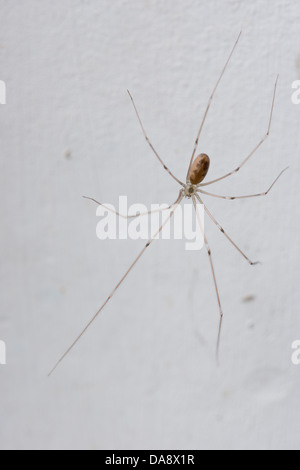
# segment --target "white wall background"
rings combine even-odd
[[[7,343],[7,365],[0,367],[0,445],[2,449],[296,449],[300,443],[299,404],[300,368],[291,364],[292,342],[300,337],[299,260],[299,235],[300,107],[291,103],[292,82],[300,77],[300,3],[292,0],[215,1],[193,0],[19,0],[14,2],[1,0],[0,77],[7,84],[7,104],[0,107],[1,163],[0,235],[1,283],[0,339]],[[208,219],[205,226],[212,248],[225,315],[221,352],[221,366],[217,369],[214,355],[219,313],[206,253],[185,252],[182,242],[155,242],[107,308],[49,380],[48,371],[94,313],[145,243],[141,241],[100,241],[95,237],[96,218],[94,205],[80,198],[85,194],[117,205],[119,195],[127,195],[131,203],[173,202],[179,188],[163,170],[144,141],[125,89],[131,89],[152,141],[176,176],[184,178],[194,141],[209,94],[241,28],[244,34],[216,95],[198,148],[212,156],[210,177],[216,177],[237,167],[266,131],[273,86],[278,72],[280,76],[271,137],[239,174],[213,187],[216,192],[236,195],[264,191],[284,166],[291,166],[268,197],[234,202],[205,198],[208,205],[223,226],[249,256],[264,263],[251,268]]]

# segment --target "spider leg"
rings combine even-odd
[[[187,182],[189,182],[189,176],[192,165],[198,145],[199,140],[205,121],[212,102],[214,96],[220,82],[224,74],[230,60],[236,47],[241,36],[242,32],[241,31],[229,56],[225,65],[222,70],[222,71],[210,97],[205,111],[204,116],[202,121],[195,141],[193,150],[188,170],[187,175]]]
[[[60,358],[49,373],[48,375],[49,377],[72,349],[94,321],[104,308],[111,299],[136,264],[157,236],[162,230],[172,217],[175,211],[183,198],[183,193],[181,190],[179,197],[178,197],[176,206],[172,209],[170,214],[157,231],[149,240],[131,265],[118,283],[114,288],[110,295],[108,296],[106,300],[91,319],[75,340],[71,345]]]
[[[206,195],[222,199],[231,200],[239,199],[243,199],[257,197],[264,196],[268,194],[281,176],[288,168],[288,167],[281,171],[281,172],[278,176],[274,181],[267,191],[261,193],[249,195],[239,196],[226,196],[218,195],[201,190],[203,189],[198,189],[198,193],[199,192]]]
[[[200,227],[209,258],[212,273],[216,292],[218,302],[220,318],[219,325],[217,344],[216,352],[217,358],[217,362],[219,358],[219,356],[220,340],[223,320],[223,313],[220,298],[214,267],[213,263],[212,258],[211,250],[206,236],[204,230],[201,220],[201,219],[197,206],[196,200],[194,196],[192,198],[193,204],[195,209],[198,222],[198,223]]]
[[[215,224],[218,228],[225,236],[229,241],[239,252],[246,260],[250,265],[255,265],[260,263],[258,262],[252,262],[245,254],[235,243],[229,236],[217,221],[208,209],[201,199],[197,193],[196,196],[196,197],[201,204],[203,204],[204,208],[204,209],[207,214]]]
[[[83,196],[83,198],[90,200],[103,207],[107,210],[115,214],[119,217],[126,219],[131,219],[160,212],[166,211],[171,209],[178,203],[179,199],[179,197],[176,202],[168,207],[145,212],[132,215],[126,215],[122,214],[117,211],[116,211],[102,203],[90,197]]]
[[[222,180],[238,172],[254,154],[266,140],[268,137],[270,133],[271,126],[274,107],[276,92],[278,80],[279,76],[278,75],[275,83],[272,102],[269,120],[268,128],[266,133],[264,136],[246,158],[236,169],[228,173],[221,177],[211,181],[204,183],[200,183],[199,187],[206,186]]]
[[[127,91],[128,93],[133,105],[136,114],[140,124],[143,133],[146,141],[164,168],[174,180],[178,182],[180,185],[184,186],[183,182],[176,178],[166,165],[164,163],[152,144],[147,134],[143,125],[136,106],[132,96],[129,91],[128,89]]]

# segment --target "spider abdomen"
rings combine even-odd
[[[207,154],[201,153],[203,154],[198,155],[194,161],[191,168],[190,173],[190,180],[191,184],[196,185],[202,182],[206,176],[208,172],[210,164],[210,159]]]

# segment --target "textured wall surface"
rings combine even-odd
[[[5,449],[165,449],[299,449],[300,436],[299,405],[300,368],[291,363],[292,342],[300,338],[299,237],[300,105],[291,104],[292,83],[300,77],[300,3],[293,0],[210,0],[20,0],[12,2],[0,0],[1,17],[0,46],[0,77],[7,85],[7,103],[0,106],[0,221],[1,284],[0,301],[0,339],[7,344],[7,365],[0,365],[0,448]],[[244,252],[263,263],[252,268],[208,219],[205,228],[212,250],[225,316],[221,348],[221,365],[216,367],[215,347],[218,324],[218,308],[207,253],[185,251],[182,241],[158,241],[153,244],[111,302],[49,380],[47,372],[96,311],[143,246],[143,241],[99,241],[96,237],[96,206],[80,197],[85,195],[117,205],[119,195],[127,195],[130,203],[172,203],[178,195],[178,187],[160,165],[143,138],[126,89],[132,92],[150,137],[165,162],[178,177],[184,179],[196,134],[210,93],[241,28],[243,35],[213,101],[198,148],[211,156],[210,177],[215,178],[237,167],[266,133],[275,76],[280,73],[272,130],[269,139],[238,174],[210,188],[219,194],[240,195],[264,191],[284,167],[291,166],[267,197],[238,201],[228,201],[205,197],[208,207]]]

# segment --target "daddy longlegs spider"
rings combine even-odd
[[[254,265],[258,263],[250,260],[243,251],[239,248],[213,216],[201,199],[200,194],[228,200],[242,199],[262,196],[267,195],[280,177],[287,168],[280,173],[268,190],[262,193],[233,197],[214,194],[203,190],[202,188],[222,180],[238,172],[262,145],[270,134],[278,77],[276,79],[274,89],[267,131],[264,136],[238,167],[223,176],[205,183],[201,182],[206,178],[210,165],[210,160],[207,154],[202,153],[195,158],[200,136],[215,93],[223,76],[241,36],[241,31],[222,70],[217,82],[209,99],[194,145],[188,169],[185,183],[179,180],[169,169],[165,164],[157,152],[150,140],[145,130],[132,96],[128,90],[127,90],[146,141],[157,158],[167,173],[182,187],[176,200],[173,204],[169,206],[170,214],[154,235],[151,237],[108,297],[80,334],[60,358],[56,363],[50,372],[49,376],[63,360],[102,311],[131,271],[154,240],[160,233],[173,216],[177,208],[184,198],[188,198],[192,200],[204,242],[209,258],[212,275],[218,303],[219,313],[219,324],[217,342],[217,357],[218,359],[223,317],[223,312],[210,247],[202,225],[201,218],[197,206],[197,201],[202,204],[206,213],[213,222],[250,265]],[[151,211],[134,215],[123,215],[116,212],[118,216],[126,218],[132,218],[150,214]],[[83,196],[99,205],[106,206],[92,198]]]

